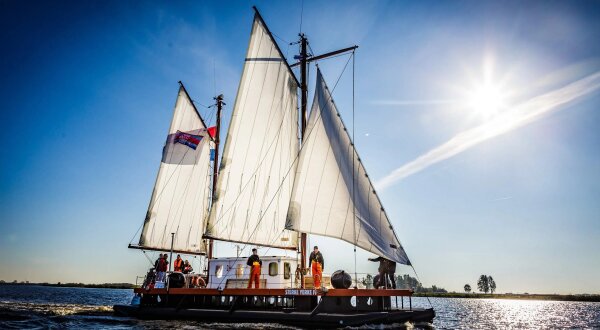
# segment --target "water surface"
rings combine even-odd
[[[133,296],[132,289],[106,289],[64,288],[27,285],[0,285],[0,329],[66,328],[109,329],[162,329],[174,327],[181,329],[224,329],[228,328],[277,329],[296,329],[288,326],[273,324],[235,323],[237,324],[205,323],[194,321],[152,321],[114,316],[112,310],[113,304],[129,304]],[[434,307],[437,315],[433,324],[397,325],[395,327],[447,329],[500,329],[515,328],[519,329],[574,328],[600,329],[600,302],[575,302],[455,298],[427,298],[415,297],[413,301],[413,307]],[[362,329],[382,329],[391,327],[373,326],[366,326]],[[409,305],[405,299],[405,306]]]

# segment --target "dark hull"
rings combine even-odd
[[[433,309],[394,310],[377,312],[335,313],[319,313],[314,315],[310,312],[289,311],[241,310],[230,311],[226,310],[194,308],[179,309],[172,307],[145,307],[121,305],[115,305],[114,310],[118,315],[135,317],[143,319],[181,319],[196,320],[208,322],[233,323],[237,322],[264,323],[277,323],[303,327],[334,328],[350,326],[359,326],[367,324],[394,324],[408,322],[431,322],[435,316]]]

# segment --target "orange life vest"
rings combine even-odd
[[[174,262],[174,270],[177,271],[182,271],[183,269],[183,259],[176,259]]]

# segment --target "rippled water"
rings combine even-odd
[[[249,328],[258,329],[294,329],[286,326],[267,324],[208,324],[195,321],[152,321],[113,316],[112,304],[128,304],[133,296],[132,290],[105,289],[65,288],[34,286],[20,286],[0,285],[0,329],[64,328],[113,329],[162,329],[174,327],[181,329]],[[429,298],[437,314],[433,324],[417,324],[415,328],[456,329],[501,329],[514,328],[518,329],[557,328],[600,328],[600,303],[515,300]],[[413,299],[413,307],[430,307],[426,298],[417,298]],[[384,327],[363,327],[377,329]]]

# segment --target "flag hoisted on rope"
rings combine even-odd
[[[203,136],[190,134],[179,131],[177,131],[173,138],[173,142],[183,144],[195,150],[200,142],[203,138]]]

